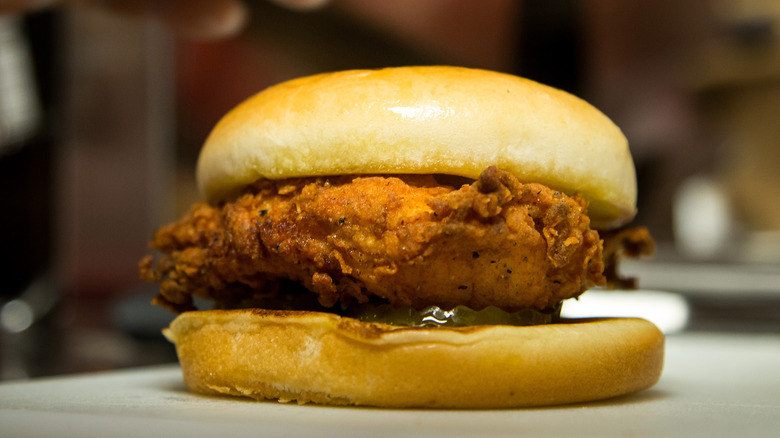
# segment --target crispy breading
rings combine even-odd
[[[634,258],[648,256],[652,255],[655,251],[655,243],[646,227],[634,227],[607,231],[600,233],[603,243],[603,258],[605,262],[604,274],[607,280],[607,286],[611,288],[632,289],[636,288],[637,278],[629,277],[623,277],[619,275],[618,268],[619,262],[624,256]]]
[[[176,311],[192,309],[192,296],[212,299],[227,306],[243,299],[277,295],[279,279],[295,280],[317,295],[320,303],[327,307],[340,303],[363,302],[376,295],[395,305],[419,308],[434,304],[446,309],[461,304],[480,310],[490,304],[511,312],[528,307],[542,310],[554,307],[560,300],[577,296],[591,286],[604,284],[602,244],[596,231],[590,229],[586,202],[578,196],[568,196],[540,184],[522,184],[512,175],[491,166],[475,182],[456,188],[438,184],[433,175],[345,176],[256,182],[237,201],[214,207],[198,203],[182,220],[159,229],[150,245],[164,254],[156,264],[149,255],[140,262],[142,278],[161,283],[157,303]]]

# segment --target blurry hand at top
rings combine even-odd
[[[225,37],[235,34],[243,27],[248,15],[245,3],[241,0],[0,0],[0,14],[12,14],[30,12],[54,5],[92,5],[110,9],[121,13],[152,18],[158,20],[178,34],[189,38],[208,39]],[[292,9],[303,10],[316,8],[329,0],[268,0]]]

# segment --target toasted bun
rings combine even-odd
[[[635,214],[636,186],[634,165],[624,135],[606,116],[580,98],[526,79],[489,71],[451,67],[407,67],[330,73],[297,79],[268,88],[239,105],[218,123],[203,147],[197,167],[198,188],[210,203],[232,198],[245,186],[261,178],[274,179],[345,174],[391,173],[446,174],[476,179],[482,170],[493,164],[514,174],[523,182],[538,182],[570,194],[579,193],[590,202],[590,215],[594,228],[615,227],[631,220]]]
[[[664,337],[652,323],[638,319],[607,319],[529,327],[483,326],[464,328],[408,328],[362,322],[325,313],[252,310],[199,311],[180,314],[163,333],[176,345],[186,384],[195,391],[289,401],[399,407],[491,408],[551,405],[603,399],[648,388],[659,379],[663,360]]]

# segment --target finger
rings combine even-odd
[[[105,3],[114,9],[137,15],[142,15],[154,18],[162,22],[180,36],[197,39],[211,39],[227,37],[236,33],[242,29],[247,19],[247,12],[245,4],[239,0],[115,0]]]
[[[57,0],[0,0],[0,14],[15,14],[19,13],[30,12],[47,7],[57,2]]]
[[[291,9],[304,11],[305,10],[310,10],[318,8],[323,6],[329,2],[329,0],[271,0],[272,2],[277,4]]]
[[[167,4],[168,8],[162,11],[160,19],[181,35],[190,38],[206,39],[221,38],[233,35],[242,29],[246,21],[248,15],[246,7],[242,1],[236,0],[168,0],[160,3]]]

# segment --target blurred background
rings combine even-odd
[[[0,272],[0,380],[119,368],[175,361],[175,353],[159,332],[174,315],[149,304],[156,287],[139,281],[136,267],[156,227],[180,216],[197,197],[193,169],[200,146],[219,117],[243,99],[272,84],[298,76],[333,70],[419,64],[442,64],[484,68],[518,74],[567,90],[590,101],[614,120],[627,135],[637,167],[640,192],[638,224],[647,225],[659,243],[653,260],[625,262],[621,270],[639,277],[642,290],[669,292],[660,296],[660,314],[678,318],[670,331],[780,333],[780,3],[773,0],[713,0],[628,2],[619,0],[472,0],[334,0],[312,12],[293,11],[262,0],[249,3],[249,23],[237,36],[216,41],[180,39],[158,23],[80,4],[19,16],[0,16],[0,229],[4,238]]]

